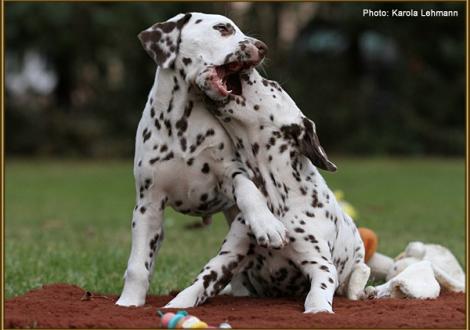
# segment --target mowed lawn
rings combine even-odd
[[[6,297],[12,297],[47,283],[64,282],[78,285],[90,291],[118,294],[122,287],[122,279],[130,249],[130,232],[131,214],[135,201],[131,162],[93,162],[17,160],[6,162],[5,213],[5,281]],[[379,251],[394,257],[411,241],[418,240],[442,244],[450,248],[463,264],[465,252],[465,172],[463,159],[385,159],[381,158],[353,159],[332,157],[340,169],[335,174],[323,173],[331,189],[342,189],[347,200],[355,206],[359,212],[358,225],[368,227],[379,233]],[[205,263],[217,252],[227,230],[227,225],[220,215],[216,216],[211,227],[189,230],[184,227],[200,219],[177,214],[168,208],[165,221],[165,239],[157,263],[157,269],[151,285],[150,294],[163,294],[190,284]]]

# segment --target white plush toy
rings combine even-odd
[[[375,253],[368,262],[369,267],[371,267],[371,276],[377,280],[386,279],[387,283],[374,287],[371,286],[366,288],[366,294],[370,297],[382,298],[386,297],[399,298],[412,298],[421,299],[434,298],[438,297],[441,288],[454,292],[465,292],[465,274],[454,255],[446,248],[440,245],[434,244],[425,244],[421,242],[410,242],[404,252],[394,260],[379,253]]]

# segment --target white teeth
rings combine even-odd
[[[226,92],[231,93],[232,93],[232,90],[229,90]]]

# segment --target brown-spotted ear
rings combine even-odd
[[[324,170],[333,172],[337,169],[336,165],[329,160],[324,150],[321,145],[318,137],[316,131],[314,123],[308,119],[304,117],[303,120],[304,131],[298,142],[299,144],[301,154],[302,153],[310,159],[314,165]]]
[[[173,66],[178,53],[181,40],[181,31],[183,27],[191,18],[191,14],[181,14],[165,22],[155,24],[151,27],[141,32],[138,37],[147,53],[151,56],[158,65],[165,69],[170,68]]]

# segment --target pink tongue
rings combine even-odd
[[[217,77],[215,77],[212,81],[214,88],[219,94],[223,96],[227,96],[229,94],[222,81]]]
[[[213,74],[211,78],[211,82],[213,90],[220,94],[220,95],[224,97],[228,95],[229,95],[229,93],[226,88],[221,78],[226,74],[225,69],[222,67],[215,67]]]

